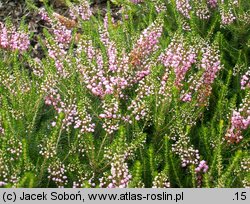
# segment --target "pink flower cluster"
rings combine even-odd
[[[73,187],[71,188],[85,188],[89,187],[94,188],[96,186],[95,179],[95,174],[93,173],[91,177],[88,173],[82,172],[82,170],[78,170],[77,167],[73,172],[72,170],[74,169],[68,169],[72,171],[71,172],[76,174],[77,176],[77,181],[73,181]]]
[[[106,55],[108,60],[108,64],[103,64],[103,58],[102,54],[100,50],[94,48],[91,40],[83,39],[79,42],[77,51],[77,55],[82,55],[80,54],[85,53],[87,57],[87,61],[83,62],[77,59],[77,65],[78,69],[82,75],[87,88],[95,95],[102,98],[108,94],[115,94],[119,96],[119,97],[123,97],[122,90],[129,86],[131,86],[141,80],[146,76],[150,74],[151,65],[146,59],[150,54],[158,48],[157,44],[158,44],[161,33],[162,27],[158,20],[154,23],[149,28],[145,30],[129,55],[123,50],[119,56],[115,42],[111,40],[108,31],[107,16],[104,20],[104,26],[100,30],[101,40],[106,49]],[[131,70],[131,66],[136,67]]]
[[[215,8],[218,4],[218,0],[207,0],[207,2],[211,8]]]
[[[54,32],[56,42],[64,44],[69,44],[72,38],[72,31],[68,29],[63,25],[62,26],[59,22],[55,25],[53,25],[53,34]]]
[[[47,22],[52,23],[52,21],[48,14],[44,8],[41,8],[38,13],[41,17],[41,19]]]
[[[169,76],[171,72],[170,68],[167,68],[165,71],[164,75],[163,75],[160,84],[161,82],[161,85],[158,94],[159,92],[159,96],[162,98],[170,98],[171,96],[171,94],[169,93],[171,89],[171,87],[169,86],[167,86],[167,81],[168,83]]]
[[[222,26],[223,25],[227,25],[232,24],[235,20],[236,18],[234,14],[233,15],[233,11],[231,7],[230,6],[227,10],[224,8],[220,9],[221,19]]]
[[[60,105],[61,99],[60,95],[56,89],[52,89],[52,87],[49,91],[51,92],[45,97],[45,104],[48,105],[52,105],[54,107],[56,111],[60,113],[62,110],[60,109]]]
[[[46,158],[47,159],[51,159],[55,157],[57,153],[57,150],[55,138],[46,138],[45,136],[43,144],[39,144],[38,147],[40,149],[39,154]]]
[[[46,20],[52,27],[53,35],[54,33],[52,40],[47,40],[46,46],[47,46],[49,56],[53,59],[58,73],[65,78],[69,75],[68,71],[65,68],[65,62],[67,62],[67,64],[70,68],[71,62],[69,59],[69,55],[67,55],[66,49],[71,41],[72,39],[72,30],[68,29],[57,20],[52,19],[48,16],[47,12],[43,9],[41,9],[39,14],[41,15],[42,19]]]
[[[241,89],[244,90],[247,88],[250,88],[250,67],[249,67],[247,72],[242,76],[241,81]]]
[[[150,83],[150,79],[144,78],[144,79],[140,81],[138,87],[135,92],[136,92],[136,97],[132,100],[130,105],[128,107],[128,112],[129,110],[131,115],[130,117],[134,116],[135,120],[140,121],[138,120],[145,119],[149,116],[149,114],[150,110],[147,104],[147,97],[151,96],[153,93],[153,88],[151,84]]]
[[[119,112],[119,98],[125,99],[124,91],[126,88],[131,87],[135,84],[139,83],[142,90],[140,97],[148,96],[149,92],[148,87],[143,80],[150,72],[151,68],[155,63],[148,59],[152,53],[158,49],[158,44],[162,29],[162,23],[158,18],[150,27],[145,29],[133,49],[129,54],[123,50],[119,54],[115,42],[111,38],[108,31],[108,19],[106,15],[104,19],[104,24],[100,29],[100,39],[105,48],[106,53],[104,53],[100,50],[94,47],[91,40],[83,38],[79,41],[77,50],[76,51],[76,63],[77,69],[80,73],[87,89],[93,94],[101,98],[103,103],[102,110],[103,110],[98,117],[103,120],[103,127],[108,134],[111,134],[117,130],[121,121],[131,123],[131,115],[135,116],[136,121],[148,116],[148,110],[146,100],[140,100],[143,98],[136,98],[129,107],[130,115],[122,115]],[[111,95],[116,96],[111,100],[106,100],[105,95]],[[107,59],[107,63],[102,62],[104,57]],[[86,58],[86,61],[82,59],[83,54]]]
[[[129,60],[125,52],[123,50],[122,56],[118,56],[115,42],[110,39],[107,27],[107,18],[105,18],[104,27],[100,29],[101,40],[106,49],[106,53],[108,60],[108,64],[103,64],[103,56],[102,52],[98,49],[94,48],[91,40],[85,39],[81,39],[78,45],[77,52],[77,67],[83,78],[87,88],[95,95],[102,98],[108,94],[112,94],[115,92],[119,95],[121,94],[121,90],[125,89],[128,85],[129,78]],[[87,56],[87,61],[81,61],[81,57],[83,53]]]
[[[234,111],[233,110],[232,120],[231,118],[232,125],[236,128],[241,129],[239,128],[246,129],[247,129],[248,125],[249,127],[250,121],[250,117],[249,117],[246,119],[240,115],[240,112]]]
[[[80,48],[82,49],[78,49],[78,53],[80,54],[82,50],[87,51],[88,58],[89,60],[88,65],[84,65],[81,61],[77,62],[77,67],[79,71],[82,75],[84,83],[86,84],[86,88],[90,90],[93,94],[102,98],[106,95],[115,93],[116,92],[118,95],[123,96],[119,94],[121,94],[121,90],[126,89],[124,88],[128,86],[128,82],[129,78],[125,78],[126,74],[128,71],[128,59],[126,58],[121,59],[120,64],[117,70],[116,74],[121,73],[117,76],[118,75],[114,75],[110,74],[113,72],[106,72],[103,62],[103,58],[99,50],[94,50],[94,49],[91,45],[91,41],[86,42],[88,43],[79,43]],[[122,76],[121,70],[122,67],[124,72],[123,75],[125,76]],[[112,66],[112,70],[114,71],[115,66]],[[92,62],[95,60],[96,64]],[[112,60],[112,58],[108,59]]]
[[[66,106],[63,111],[65,115],[65,117],[63,120],[63,124],[65,124],[67,132],[68,130],[69,132],[69,126],[74,125],[74,129],[80,129],[81,134],[82,133],[87,132],[94,132],[95,125],[96,124],[92,123],[92,119],[91,115],[86,112],[86,110],[80,112],[79,113],[78,108],[74,101],[73,103],[68,105],[66,109]]]
[[[218,71],[221,69],[221,65],[219,51],[216,46],[211,46],[207,44],[202,50],[201,68],[205,71],[204,72],[200,79],[199,79],[193,87],[195,87],[194,90],[198,92],[198,100],[199,104],[206,104],[208,96],[210,95],[212,89],[212,85],[214,81],[217,76]]]
[[[183,36],[175,36],[173,40],[165,51],[165,52],[160,55],[159,60],[166,68],[168,71],[169,67],[174,69],[176,79],[175,80],[175,84],[178,88],[179,87],[183,86],[182,82],[184,79],[187,72],[196,61],[197,54],[195,48],[185,43]],[[188,96],[184,98],[190,98]],[[164,82],[164,78],[163,80],[162,84]]]
[[[68,105],[66,109],[66,107],[63,107],[64,104],[62,103],[60,104],[63,105],[60,107],[64,109],[65,118],[63,120],[63,125],[64,123],[66,127],[72,126],[71,125],[75,122],[75,126],[73,127],[77,128],[81,127],[80,126],[79,122],[75,120],[77,119],[76,118],[78,114],[77,110],[77,106],[73,103]],[[68,131],[70,130],[67,128],[67,132]]]
[[[128,184],[132,177],[129,173],[128,170],[128,166],[125,160],[124,156],[115,154],[113,158],[113,160],[111,164],[111,174],[107,179],[106,177],[107,181],[104,181],[104,178],[101,178],[100,181],[100,187],[115,188],[124,188],[128,187]]]
[[[241,133],[241,125],[245,126],[242,121],[243,117],[241,116],[239,112],[233,111],[233,114],[231,118],[231,124],[232,124],[231,128],[227,131],[226,136],[226,140],[230,143],[236,143],[240,142],[243,138],[242,134]]]
[[[241,80],[241,89],[244,89],[246,92],[245,98],[243,100],[238,110],[234,110],[231,117],[231,121],[230,128],[228,129],[225,137],[228,142],[229,143],[233,144],[234,143],[239,143],[243,138],[243,132],[241,131],[245,130],[250,127],[250,94],[249,90],[250,86],[249,80],[250,76],[250,71],[248,70],[243,76]]]
[[[71,63],[70,56],[71,55],[68,55],[64,44],[60,43],[47,42],[47,46],[48,52],[49,57],[54,60],[54,64],[58,73],[59,74],[63,77],[66,78],[69,76],[69,72],[66,68],[66,64],[68,68],[69,66],[70,68],[72,61]]]
[[[7,147],[6,151],[10,157],[10,160],[13,161],[17,161],[18,159],[22,154],[23,150],[23,146],[22,144],[18,139],[14,138],[9,138],[11,139],[8,139],[7,143],[8,149]]]
[[[103,101],[103,105],[102,107],[103,111],[104,112],[99,115],[100,118],[104,119],[104,122],[102,126],[107,133],[110,134],[111,134],[119,128],[119,122],[121,118],[121,114],[119,112],[119,106],[118,101],[114,98],[110,101]]]
[[[190,102],[192,100],[192,96],[191,93],[185,93],[181,98],[182,101],[185,102]]]
[[[202,172],[205,173],[208,171],[208,164],[207,166],[206,161],[202,160],[202,162],[201,160],[197,168],[195,168],[195,172],[198,173]]]
[[[250,125],[250,102],[246,102],[246,103],[248,106],[246,110],[242,109],[242,108],[238,111],[233,111],[233,114],[231,118],[231,126],[228,130],[226,134],[226,138],[227,142],[232,144],[235,143],[239,143],[243,138],[242,131],[247,129]],[[245,117],[242,115],[245,114]]]
[[[202,3],[204,2],[198,2],[197,5],[196,12],[196,16],[200,18],[201,19],[209,19],[210,17],[210,13],[207,5],[205,4]]]
[[[207,172],[209,167],[208,166],[206,163],[207,162],[203,160],[199,163],[198,167],[195,168],[196,176],[198,187],[201,187],[202,183],[203,177],[202,173],[203,174]]]
[[[29,66],[30,66],[32,70],[34,75],[38,77],[42,77],[44,74],[44,65],[41,60],[37,57],[35,58],[31,58],[33,59],[28,60]]]
[[[179,12],[184,16],[187,18],[190,18],[190,14],[189,14],[192,8],[190,0],[176,0],[176,7]]]
[[[166,86],[169,74],[171,73],[171,68],[175,69],[174,70],[175,76],[175,86],[181,90],[180,95],[180,99],[185,102],[190,102],[193,97],[197,96],[197,105],[207,105],[209,96],[211,92],[213,83],[216,77],[218,72],[221,68],[220,57],[219,52],[216,46],[211,46],[203,42],[199,42],[203,46],[197,45],[187,45],[187,42],[183,39],[179,37],[177,38],[175,37],[168,47],[165,52],[160,55],[159,60],[161,63],[165,65],[166,69],[165,73],[162,78],[161,85],[159,93],[164,95],[167,88]],[[188,70],[193,66],[191,65],[195,65],[199,68],[198,72],[194,72],[188,77],[187,81],[183,81],[186,77]],[[198,62],[197,60],[197,52],[201,52],[202,56]],[[187,84],[189,86],[183,86],[183,84]]]
[[[0,75],[0,81],[2,86],[6,89],[12,94],[15,96],[19,93],[25,94],[26,93],[30,91],[31,87],[29,82],[25,80],[21,79],[18,80],[16,75],[12,73],[8,72],[2,72]],[[18,114],[12,114],[17,116],[18,117],[22,117],[23,113],[19,112],[20,113]],[[17,110],[13,112],[18,112]],[[18,116],[17,115],[20,115]]]
[[[12,27],[8,27],[4,25],[4,24],[0,22],[0,48],[13,51],[17,50],[22,51],[24,51],[28,49],[30,44],[29,35],[26,33],[22,31],[18,30],[15,29],[17,28]]]
[[[190,12],[194,10],[195,15],[201,19],[209,19],[211,14],[210,9],[214,9],[218,7],[221,17],[221,21],[222,25],[228,25],[232,23],[236,18],[234,14],[233,13],[233,8],[234,6],[238,6],[238,2],[237,0],[233,1],[232,0],[224,2],[225,1],[211,0],[207,0],[206,2],[202,1],[182,0],[177,0],[175,1],[176,5],[176,8],[182,15],[188,19],[190,19]]]
[[[160,12],[166,11],[167,8],[166,7],[165,3],[160,0],[152,0],[154,4],[155,8],[157,12],[158,13],[162,13]]]
[[[72,38],[72,32],[71,30],[66,28],[66,26],[62,25],[63,24],[59,22],[57,18],[55,21],[55,19],[50,18],[48,14],[44,8],[42,8],[39,10],[39,14],[41,17],[41,19],[45,21],[52,26],[52,30],[54,35],[55,41],[59,44],[69,44]],[[53,15],[56,19],[58,15],[54,13]]]
[[[181,166],[183,167],[187,167],[191,165],[193,165],[197,166],[195,169],[196,177],[198,185],[198,187],[200,187],[202,183],[203,174],[207,172],[208,170],[208,166],[206,163],[206,161],[202,160],[200,162],[200,157],[199,150],[195,149],[194,148],[192,144],[190,144],[190,137],[186,134],[188,133],[182,133],[180,132],[178,136],[179,137],[177,141],[176,140],[176,136],[172,137],[173,140],[176,141],[173,145],[172,143],[172,151],[178,155],[179,157],[180,155],[181,162]]]
[[[159,38],[161,37],[163,29],[163,23],[161,19],[157,19],[154,23],[151,24],[148,28],[143,31],[140,37],[135,44],[130,54],[131,64],[135,66],[139,66],[142,65],[143,61],[145,61],[150,54],[158,49]]]
[[[80,5],[74,5],[70,7],[70,15],[72,18],[73,19],[77,19],[79,17],[83,20],[89,20],[92,15],[92,10],[91,12],[90,6],[87,0],[82,0]]]
[[[56,161],[56,162],[51,164],[48,168],[48,172],[49,174],[48,178],[55,182],[59,189],[60,188],[64,188],[65,184],[66,186],[68,182],[68,179],[66,175],[64,174],[68,171],[65,169],[65,165],[60,162],[61,161]]]
[[[172,151],[175,153],[179,156],[180,156],[181,162],[181,166],[183,167],[187,167],[188,165],[195,164],[197,165],[199,162],[200,157],[199,152],[199,150],[193,149],[195,148],[191,145],[190,144],[190,138],[185,134],[179,136],[179,140],[175,143],[172,146]]]
[[[162,172],[158,174],[154,179],[152,188],[170,188],[170,182],[167,176]]]
[[[78,108],[75,102],[71,103],[68,105],[64,102],[62,100],[57,90],[51,88],[49,93],[45,98],[45,104],[48,105],[52,105],[58,113],[64,113],[63,125],[63,129],[66,129],[66,131],[69,131],[69,126],[73,125],[75,129],[80,129],[80,133],[87,132],[94,132],[95,125],[92,121],[92,117],[88,114],[86,110],[84,110],[80,112],[79,113]],[[52,122],[52,126],[56,126],[56,122]]]
[[[203,50],[202,48],[202,52],[201,69],[202,67],[205,71],[203,76],[204,82],[207,85],[211,85],[216,77],[217,72],[221,69],[219,50],[215,48],[217,47],[212,47],[207,45]]]
[[[100,29],[100,34],[101,40],[106,48],[107,52],[109,66],[109,70],[112,72],[113,72],[117,71],[118,67],[117,51],[116,47],[115,42],[111,41],[110,38],[108,30],[108,18],[106,14],[104,21],[104,25],[103,29]]]

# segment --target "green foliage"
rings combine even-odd
[[[92,16],[88,21],[78,19],[78,26],[72,29],[72,38],[67,48],[63,48],[65,52],[60,58],[67,76],[61,75],[58,71],[56,61],[51,55],[52,48],[60,49],[54,33],[46,28],[38,39],[43,51],[44,57],[38,61],[33,57],[31,48],[24,52],[8,50],[0,47],[0,187],[4,181],[4,187],[86,187],[106,187],[114,180],[121,185],[125,182],[123,176],[129,179],[127,187],[188,187],[249,187],[249,149],[250,131],[249,127],[241,131],[243,138],[239,143],[228,144],[225,136],[230,128],[233,110],[238,110],[249,97],[249,88],[241,89],[241,79],[250,65],[250,22],[245,19],[250,10],[249,1],[239,1],[239,6],[233,6],[233,13],[236,17],[232,24],[222,25],[221,9],[228,9],[233,5],[220,3],[217,8],[209,8],[210,19],[202,19],[197,16],[197,5],[191,0],[194,10],[190,11],[190,18],[185,17],[177,8],[176,1],[146,0],[138,5],[129,1],[112,0],[108,7],[106,26],[101,16]],[[163,24],[163,30],[158,49],[143,58],[143,62],[152,64],[150,74],[122,90],[124,97],[120,97],[117,86],[112,94],[101,96],[93,94],[87,85],[85,72],[89,71],[93,74],[88,80],[96,77],[102,71],[96,72],[99,63],[94,57],[90,59],[88,48],[92,46],[95,52],[103,57],[103,72],[114,77],[123,76],[124,72],[116,73],[109,70],[109,52],[116,48],[118,65],[122,65],[122,57],[128,56],[129,65],[127,79],[144,65],[134,66],[132,61],[138,41],[142,35],[142,31],[153,24]],[[174,68],[170,68],[163,96],[160,93],[162,78],[167,68],[160,62],[159,57],[170,44],[177,39],[183,42],[185,50],[190,46],[197,49],[197,60],[187,72],[183,80],[183,87],[175,84],[177,77]],[[218,50],[222,66],[212,84],[209,94],[204,92],[205,102],[199,103],[199,93],[195,92],[190,102],[181,101],[182,90],[189,91],[193,79],[198,81],[205,71],[200,68],[205,47]],[[132,109],[127,108],[134,102],[140,104],[139,110],[147,110],[146,116],[138,120]],[[113,22],[111,9],[114,5],[121,8],[121,16]],[[83,121],[85,126],[89,128],[94,124],[94,130],[82,130],[69,117]],[[197,167],[203,159],[209,167],[207,171],[197,173]],[[105,31],[107,26],[111,48],[103,42],[102,35]],[[118,111],[113,113],[116,117],[105,118],[101,117],[117,105]],[[46,103],[46,97],[54,96],[55,105]],[[30,0],[26,3],[31,10],[38,9]],[[46,4],[47,11],[52,17],[53,9]],[[20,29],[27,32],[27,25],[22,23]],[[11,27],[11,19],[7,19],[6,25]],[[111,132],[106,131],[109,125],[114,127]],[[184,164],[187,158],[195,163]],[[83,50],[77,50],[82,42]],[[76,111],[78,116],[69,115]],[[200,157],[193,158],[196,152]],[[129,119],[120,117],[121,116],[129,116]],[[160,6],[165,9],[157,11]],[[113,172],[120,170],[120,174]]]

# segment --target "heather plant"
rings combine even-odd
[[[94,14],[91,5],[88,1],[74,2],[67,1],[70,16],[64,17],[54,12],[52,7],[45,3],[43,8],[38,9],[31,1],[26,1],[29,8],[38,15],[45,26],[42,34],[37,38],[42,48],[42,56],[34,56],[32,45],[33,34],[23,21],[19,27],[11,24],[11,19],[0,23],[0,187],[38,187],[109,188],[144,187],[153,188],[188,187],[249,187],[250,86],[249,55],[250,44],[249,17],[250,5],[248,1],[181,1],[146,0],[140,1],[114,1],[108,3],[106,15]],[[120,17],[114,16],[110,8],[113,4],[119,8]]]

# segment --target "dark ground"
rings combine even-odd
[[[29,30],[33,35],[31,41],[31,45],[33,48],[31,54],[35,57],[41,58],[43,56],[41,47],[38,42],[38,36],[42,36],[42,31],[44,27],[49,28],[41,18],[38,14],[37,9],[44,7],[43,0],[0,0],[0,22],[4,22],[4,21],[9,18],[15,27],[19,27],[20,23],[23,19],[28,26]],[[48,5],[52,7],[55,12],[65,17],[69,17],[69,11],[68,7],[64,4],[64,0],[48,0]],[[107,0],[93,0],[91,6],[94,15],[100,10],[102,15],[105,16],[106,10]],[[112,15],[117,16],[116,14],[119,8],[111,4]],[[31,2],[35,5],[36,9],[30,7],[26,2]]]

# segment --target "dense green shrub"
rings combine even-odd
[[[195,0],[185,1],[181,0],[171,1],[157,0],[125,1],[113,0],[112,4],[121,9],[114,19],[108,2],[106,16],[93,15],[87,1],[78,4],[67,1],[71,14],[70,19],[54,13],[52,8],[47,5],[42,9],[37,9],[30,0],[26,2],[29,8],[38,14],[47,26],[38,38],[43,53],[35,57],[30,42],[34,36],[29,32],[24,22],[18,29],[11,24],[11,19],[0,24],[0,186],[33,187],[218,187],[249,187],[250,183],[249,171],[250,167],[249,147],[250,131],[250,2],[246,0],[239,1]]]

